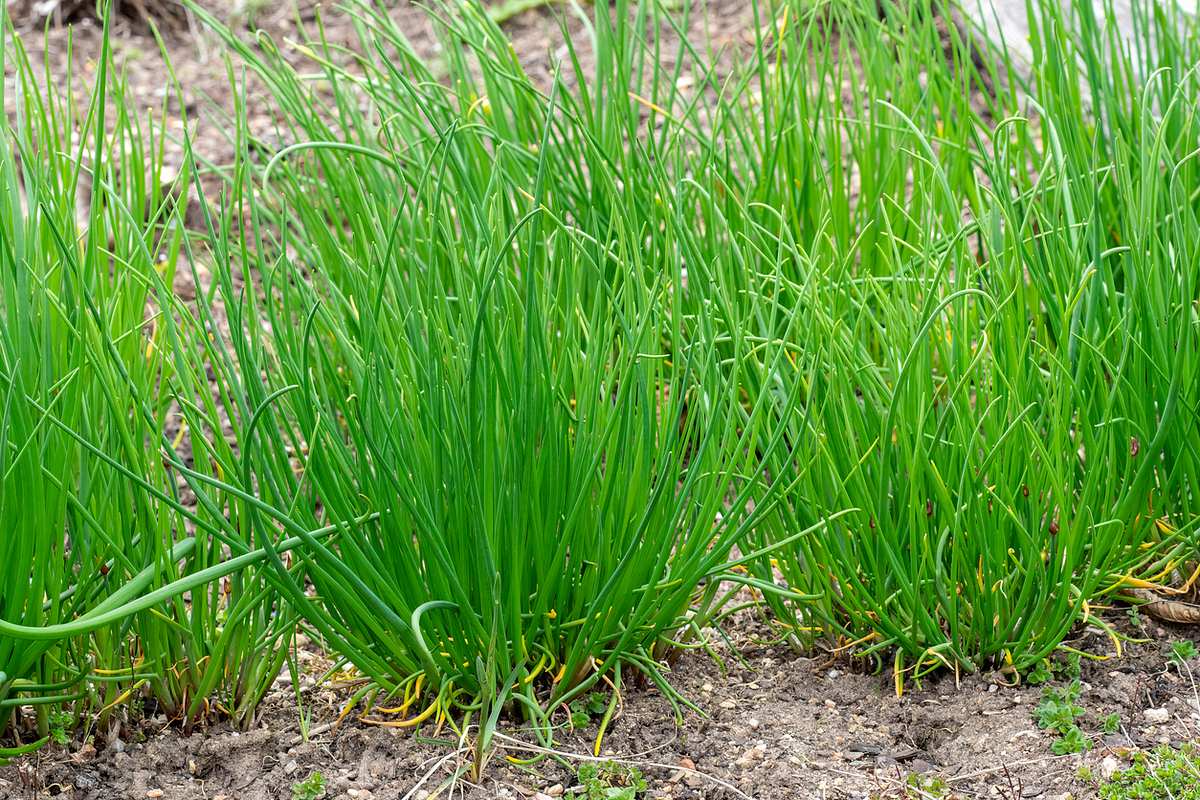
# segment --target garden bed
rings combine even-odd
[[[362,724],[352,716],[331,731],[350,692],[313,683],[325,660],[312,652],[302,693],[310,739],[303,742],[291,683],[285,676],[266,699],[261,724],[241,734],[220,723],[185,737],[162,717],[145,719],[100,751],[85,742],[52,748],[0,772],[0,797],[63,796],[94,800],[159,797],[181,800],[272,800],[297,797],[292,787],[318,775],[330,798],[368,800],[435,797],[543,799],[581,790],[579,771],[599,762],[617,787],[624,767],[633,767],[645,778],[649,798],[817,798],[836,800],[947,798],[1078,800],[1095,797],[1104,778],[1131,766],[1134,752],[1195,741],[1200,731],[1200,707],[1192,674],[1200,659],[1178,664],[1169,658],[1171,642],[1200,640],[1193,629],[1130,624],[1122,611],[1110,616],[1126,635],[1149,638],[1145,644],[1128,644],[1117,658],[1108,639],[1094,631],[1070,643],[1102,659],[1081,661],[1080,723],[1090,748],[1080,753],[1055,754],[1055,734],[1038,726],[1036,710],[1047,692],[1070,684],[1069,666],[1043,685],[1010,687],[1001,675],[936,676],[898,698],[889,676],[865,674],[839,656],[802,657],[785,647],[763,645],[749,634],[770,634],[750,620],[739,628],[738,655],[721,646],[725,669],[701,653],[682,657],[670,679],[698,708],[677,725],[671,705],[654,690],[627,692],[595,758],[596,719],[574,733],[563,730],[555,758],[520,768],[505,759],[531,757],[539,752],[535,739],[511,724],[480,780],[456,775],[469,758],[447,731],[420,734]],[[1120,719],[1116,731],[1103,732],[1105,718],[1114,714]]]
[[[82,476],[63,482],[68,545],[14,498],[38,484],[25,447],[5,475],[0,517],[42,549],[8,549],[15,608],[0,610],[0,746],[54,740],[0,768],[0,798],[416,798],[1140,798],[1190,785],[1200,713],[1194,628],[1169,625],[1118,602],[1122,590],[1169,596],[1195,567],[1197,306],[1195,193],[1176,184],[1195,175],[1191,117],[1091,70],[1092,96],[1080,101],[1072,59],[1046,59],[1019,89],[967,33],[910,5],[831,3],[828,17],[797,5],[714,0],[695,15],[600,24],[568,9],[494,5],[500,33],[470,11],[446,20],[463,51],[444,52],[427,13],[405,1],[374,17],[306,4],[206,3],[164,32],[171,73],[141,19],[23,31],[32,72],[86,101],[110,51],[128,83],[116,109],[165,109],[166,146],[141,158],[143,131],[118,114],[106,205],[87,189],[72,213],[53,204],[55,170],[37,176],[33,151],[65,117],[25,134],[9,161],[24,180],[5,212],[40,243],[4,262],[43,268],[36,281],[4,284],[12,373],[47,352],[60,357],[6,402],[25,406],[13,428]],[[5,110],[20,129],[33,92],[7,93]],[[184,118],[201,177],[187,175]],[[1195,97],[1194,75],[1171,85],[1178,99]],[[1074,40],[1058,30],[1041,55]],[[1112,135],[1095,139],[1094,107]]]

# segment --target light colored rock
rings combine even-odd
[[[1105,757],[1101,762],[1099,766],[1099,771],[1102,777],[1106,780],[1110,779],[1122,766],[1122,762],[1110,755]]]
[[[766,751],[766,746],[762,743],[758,743],[746,751],[734,764],[740,768],[745,769],[750,767],[764,758]]]
[[[1146,721],[1152,724],[1162,724],[1167,722],[1171,719],[1170,711],[1165,708],[1149,708],[1144,711],[1143,715]]]
[[[1031,28],[1025,0],[960,0],[960,8],[971,28],[983,34],[994,43],[1006,47],[1018,71],[1029,74],[1033,63],[1033,52],[1030,40]],[[1100,23],[1111,20],[1115,29],[1130,49],[1134,63],[1145,78],[1152,70],[1149,54],[1139,54],[1140,41],[1137,33],[1150,15],[1152,7],[1147,0],[1059,0],[1065,20],[1077,30],[1080,26],[1080,14],[1090,5],[1091,12]],[[1174,0],[1177,7],[1186,14],[1193,15],[1197,13],[1198,0]],[[1034,0],[1033,6],[1037,9],[1038,1]]]

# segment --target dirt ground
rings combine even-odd
[[[183,117],[187,117],[197,158],[217,164],[231,164],[235,151],[224,118],[232,109],[231,73],[239,82],[242,75],[239,64],[227,64],[216,36],[192,15],[165,26],[161,32],[174,73],[183,92],[182,103],[169,88],[159,43],[136,18],[116,18],[111,37],[113,57],[123,73],[135,105],[157,116],[166,102],[166,126],[174,141],[168,144],[167,163],[181,161]],[[267,2],[260,0],[200,0],[213,15],[249,40],[257,33],[269,36],[287,58],[304,59],[292,44],[315,37],[318,19],[332,50],[357,43],[352,21],[336,2],[323,3],[310,0]],[[33,15],[13,12],[13,18],[33,66],[60,87],[73,59],[76,97],[83,98],[92,81],[102,39],[102,25],[86,14],[63,25],[46,24]],[[590,68],[591,58],[581,20],[563,4],[554,1],[506,16],[503,26],[530,77],[549,85],[556,64],[567,56],[562,33],[564,25],[579,53],[583,69]],[[689,36],[731,59],[734,51],[753,45],[753,10],[745,0],[708,0],[703,13],[694,15]],[[415,0],[388,0],[386,4],[417,53],[436,64],[442,47],[427,11]],[[268,101],[257,96],[252,75],[249,79],[248,124],[252,134],[272,139],[275,128]],[[512,0],[484,0],[492,7],[508,8]],[[28,0],[5,0],[19,9]]]
[[[727,644],[716,647],[728,670],[698,651],[681,657],[669,678],[702,712],[687,712],[678,724],[671,703],[654,689],[627,692],[602,744],[601,757],[637,767],[649,783],[648,797],[668,798],[1084,798],[1096,795],[1094,781],[1081,779],[1081,764],[1100,776],[1123,764],[1130,748],[1195,739],[1200,722],[1200,697],[1187,665],[1169,665],[1163,653],[1171,641],[1188,637],[1200,642],[1200,632],[1157,626],[1134,629],[1122,611],[1113,611],[1111,621],[1132,636],[1150,638],[1114,658],[1110,639],[1087,630],[1072,645],[1105,660],[1082,660],[1081,726],[1094,743],[1085,755],[1055,756],[1050,735],[1038,729],[1032,714],[1044,688],[1005,686],[1001,675],[935,676],[897,698],[890,674],[864,674],[844,657],[799,655],[784,647],[759,643],[770,633],[749,617],[737,626],[736,654]],[[89,800],[156,797],[189,800],[292,798],[292,785],[318,772],[326,779],[327,797],[345,800],[446,797],[548,799],[578,791],[577,769],[590,759],[597,729],[560,733],[555,756],[530,765],[513,763],[537,755],[532,736],[510,725],[502,731],[496,752],[478,782],[461,773],[470,756],[441,733],[372,727],[352,717],[333,726],[349,692],[313,683],[321,669],[315,660],[301,686],[312,735],[304,741],[290,680],[282,677],[266,702],[259,727],[241,735],[222,724],[186,737],[160,717],[147,718],[118,739],[51,747],[0,771],[0,798],[68,797]],[[174,69],[182,85],[198,151],[217,163],[230,161],[233,150],[215,113],[231,104],[226,68],[214,39],[191,21],[166,32]],[[140,104],[158,109],[167,95],[158,47],[143,26],[122,20],[115,29],[114,51]],[[45,60],[52,80],[64,75],[69,34],[84,78],[101,42],[98,24],[85,18],[75,24],[25,36],[33,62]],[[271,4],[220,1],[208,4],[221,19],[265,30],[279,43],[297,35],[296,20],[311,25],[318,8],[310,2]],[[537,9],[515,15],[505,26],[531,75],[549,76],[561,37],[554,13]],[[715,0],[709,4],[708,34],[715,46],[735,50],[750,39],[751,12],[742,0]],[[393,8],[419,51],[435,59],[439,47],[423,12],[407,1]],[[323,10],[326,33],[335,44],[352,42],[354,30],[341,12]],[[1121,719],[1120,733],[1100,734],[1101,718],[1115,712]],[[251,110],[260,129],[270,127],[266,106]],[[181,130],[180,107],[168,103],[169,124]],[[250,20],[246,8],[260,8]]]
[[[1037,727],[1033,714],[1046,686],[1007,687],[999,675],[935,676],[897,698],[890,674],[863,674],[846,657],[802,657],[783,647],[755,643],[769,632],[753,619],[739,620],[738,658],[726,644],[716,649],[728,669],[698,651],[680,659],[670,677],[672,685],[699,707],[677,724],[669,701],[654,689],[627,692],[602,742],[601,757],[636,767],[646,778],[649,798],[761,798],[842,800],[939,797],[1067,800],[1096,796],[1096,778],[1125,765],[1133,748],[1195,740],[1200,726],[1200,698],[1190,672],[1200,664],[1169,664],[1163,653],[1171,642],[1189,637],[1200,642],[1200,632],[1147,622],[1135,630],[1120,610],[1108,617],[1127,634],[1152,641],[1128,644],[1118,659],[1108,637],[1086,630],[1070,645],[1104,660],[1082,659],[1080,704],[1086,711],[1079,724],[1091,741],[1090,753],[1054,756],[1051,735]],[[268,698],[258,727],[241,735],[222,724],[186,737],[160,717],[145,720],[114,742],[53,747],[0,771],[0,798],[68,797],[81,799],[262,800],[292,797],[292,785],[320,771],[330,799],[345,800],[444,798],[555,798],[579,789],[577,770],[591,758],[597,724],[556,737],[557,758],[522,767],[509,761],[538,755],[534,738],[511,724],[503,726],[497,749],[478,782],[460,773],[472,758],[449,731],[408,731],[370,726],[351,716],[340,727],[330,728],[350,692],[314,684],[324,664],[315,656],[300,684],[312,734],[303,742],[290,677],[281,678]],[[1102,734],[1102,718],[1115,712],[1121,720],[1118,733]],[[1070,677],[1063,674],[1046,685],[1060,688]]]

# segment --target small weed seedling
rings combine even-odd
[[[584,764],[578,770],[577,775],[580,791],[568,793],[569,800],[635,800],[648,790],[648,786],[640,770],[611,761]]]
[[[1189,639],[1173,641],[1170,648],[1170,658],[1172,662],[1182,665],[1196,658],[1198,654],[1195,643]]]
[[[1044,684],[1053,679],[1053,673],[1048,659],[1043,659],[1025,678],[1027,683],[1035,686]]]
[[[1057,755],[1063,755],[1083,752],[1091,748],[1091,742],[1077,725],[1073,725],[1051,744],[1051,749]]]
[[[325,778],[320,771],[313,771],[307,778],[292,785],[292,800],[318,800],[326,796]]]
[[[1052,749],[1055,754],[1079,753],[1090,748],[1090,743],[1077,724],[1078,719],[1084,715],[1085,709],[1077,703],[1081,686],[1077,679],[1064,688],[1058,689],[1048,686],[1043,692],[1043,699],[1034,710],[1034,715],[1040,728],[1056,733],[1059,737],[1052,743]]]
[[[608,704],[603,694],[596,692],[591,692],[585,697],[570,704],[570,719],[572,728],[586,728],[592,720],[604,714]]]
[[[50,736],[53,741],[60,746],[66,746],[70,741],[70,734],[74,721],[74,715],[64,709],[57,709],[50,712],[49,716]]]
[[[922,775],[915,773],[910,773],[906,779],[905,798],[912,798],[912,800],[925,800],[929,798],[943,798],[948,796],[949,788],[944,779],[939,776]]]
[[[1051,746],[1052,751],[1058,755],[1084,752],[1091,748],[1092,741],[1078,724],[1087,712],[1079,702],[1081,687],[1078,661],[1073,660],[1064,667],[1066,673],[1072,677],[1068,684],[1059,688],[1048,686],[1044,687],[1042,701],[1034,708],[1034,716],[1039,727],[1057,735]],[[1097,732],[1106,735],[1119,733],[1121,726],[1121,716],[1117,713],[1110,713],[1100,718]]]

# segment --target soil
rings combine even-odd
[[[654,688],[627,691],[601,743],[600,757],[640,769],[656,798],[1083,798],[1095,796],[1095,782],[1081,779],[1081,766],[1100,776],[1123,764],[1131,748],[1195,739],[1200,725],[1200,697],[1187,665],[1170,665],[1162,653],[1169,641],[1200,637],[1195,628],[1133,627],[1122,612],[1112,612],[1110,621],[1129,635],[1150,638],[1111,658],[1112,642],[1095,630],[1082,631],[1073,646],[1105,660],[1082,660],[1081,725],[1094,744],[1088,754],[1055,756],[1050,733],[1039,730],[1032,715],[1044,688],[1006,686],[1001,675],[933,676],[897,697],[890,673],[866,674],[844,656],[797,654],[786,647],[761,643],[770,633],[752,616],[737,621],[735,641],[713,646],[720,662],[696,650],[680,658],[669,677],[674,687],[697,707],[678,718],[670,701]],[[312,653],[301,688],[310,736],[304,739],[290,679],[282,676],[266,700],[257,727],[240,734],[222,722],[188,736],[160,716],[141,720],[110,741],[82,740],[46,749],[0,770],[0,798],[68,797],[89,800],[160,797],[169,800],[261,800],[293,797],[292,785],[318,772],[326,779],[327,797],[343,800],[446,797],[551,799],[578,790],[577,769],[592,758],[597,727],[557,735],[554,755],[528,765],[516,764],[539,754],[532,736],[508,722],[482,775],[473,780],[467,744],[455,746],[450,733],[371,726],[352,716],[335,725],[350,690],[315,684],[322,658]],[[183,106],[168,100],[168,123],[178,134],[184,108],[195,125],[196,150],[218,164],[232,160],[232,147],[215,112],[232,107],[226,68],[214,39],[192,19],[165,32],[175,72],[184,88]],[[131,94],[146,108],[160,108],[167,96],[159,47],[139,20],[118,20],[113,32],[114,53],[125,68]],[[73,26],[25,36],[33,63],[46,62],[50,79],[63,83],[70,37],[83,82],[100,47],[101,29],[85,17]],[[264,30],[278,43],[297,36],[297,25],[313,23],[318,7],[307,0],[279,5],[223,0],[206,4],[221,19]],[[531,75],[548,80],[562,38],[558,15],[536,8],[514,16],[505,27]],[[710,0],[706,30],[713,46],[733,52],[751,40],[752,11],[742,0]],[[402,1],[392,9],[419,52],[436,59],[439,45],[423,11]],[[322,10],[326,34],[333,43],[352,43],[354,31],[344,13]],[[1120,733],[1101,735],[1101,718],[1115,712],[1121,719]],[[266,107],[251,109],[252,130],[270,130]],[[578,22],[566,15],[567,35],[579,34]],[[244,9],[263,7],[251,21]],[[29,31],[33,20],[16,20]]]
[[[134,107],[159,116],[166,102],[166,127],[172,138],[165,160],[170,168],[181,163],[183,119],[186,115],[197,160],[220,165],[232,163],[235,152],[225,120],[235,104],[229,71],[216,35],[189,11],[182,23],[176,22],[160,31],[183,98],[167,87],[168,76],[159,44],[138,13],[114,19],[110,39],[115,63],[122,69]],[[319,22],[334,54],[342,46],[354,47],[357,39],[352,19],[335,3],[300,0],[272,3],[255,0],[200,0],[202,6],[249,42],[256,35],[269,36],[289,59],[304,60],[291,43],[313,39]],[[12,8],[13,20],[34,68],[60,86],[73,74],[73,93],[81,100],[88,96],[104,30],[95,16],[72,17],[70,25],[48,25],[22,8],[39,4],[16,3]],[[554,74],[554,65],[566,57],[563,30],[572,38],[583,70],[589,70],[593,62],[581,20],[555,0],[506,16],[503,27],[530,78],[547,86]],[[737,50],[753,45],[754,10],[744,0],[708,0],[704,11],[693,15],[689,37],[707,44],[729,64]],[[415,0],[390,0],[390,12],[418,54],[436,64],[442,47],[428,12]],[[272,141],[277,133],[269,103],[260,100],[253,76],[248,77],[247,123],[251,134]],[[489,6],[505,8],[512,0],[483,0]],[[239,65],[233,64],[232,73],[239,82],[243,78]],[[13,97],[9,97],[6,112],[13,113]],[[129,7],[141,8],[145,1]]]
[[[784,647],[757,643],[768,631],[752,618],[737,620],[740,639],[714,648],[726,667],[698,650],[678,660],[670,684],[698,707],[677,722],[670,702],[654,688],[627,691],[602,741],[600,759],[635,767],[646,777],[648,798],[820,798],[830,800],[937,797],[1063,800],[1096,797],[1096,779],[1125,765],[1133,749],[1194,740],[1200,727],[1200,697],[1190,671],[1200,663],[1170,664],[1163,654],[1166,643],[1186,638],[1200,642],[1200,631],[1146,623],[1136,630],[1119,610],[1108,617],[1124,634],[1150,640],[1126,645],[1118,658],[1108,637],[1087,629],[1069,645],[1093,655],[1081,660],[1080,726],[1093,742],[1089,753],[1059,756],[1052,753],[1053,735],[1037,727],[1033,714],[1046,686],[1006,686],[1001,675],[935,675],[897,697],[890,673],[864,674],[846,657],[799,655]],[[320,772],[329,798],[344,800],[444,798],[555,798],[579,789],[577,769],[592,759],[598,723],[556,735],[555,756],[525,767],[512,762],[539,754],[534,738],[511,721],[502,726],[494,753],[477,781],[470,776],[471,752],[448,729],[408,731],[367,725],[353,715],[334,725],[351,691],[314,683],[326,665],[312,653],[300,687],[311,736],[303,741],[294,692],[286,672],[268,697],[256,728],[240,734],[222,723],[188,736],[161,717],[142,720],[107,745],[78,740],[67,747],[53,746],[0,771],[0,798],[70,797],[85,800],[164,798],[171,800],[272,800],[292,797],[292,785]],[[1103,718],[1119,714],[1120,731],[1102,734]],[[1046,685],[1061,688],[1069,678],[1061,674]]]

